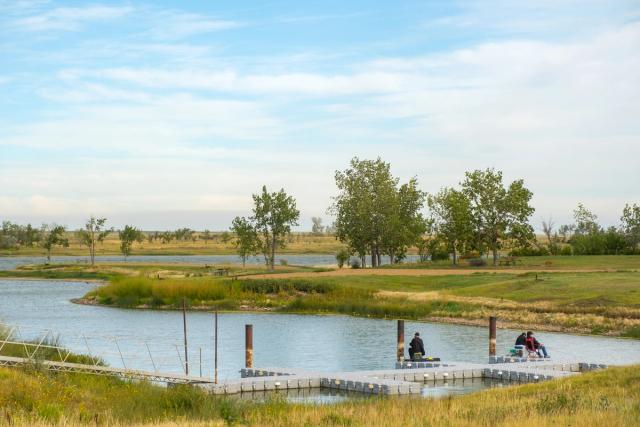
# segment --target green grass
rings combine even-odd
[[[166,388],[143,382],[128,382],[112,378],[76,374],[50,373],[31,369],[27,370],[0,368],[0,423],[16,425],[128,425],[132,424],[210,426],[215,425],[286,426],[361,426],[382,425],[392,427],[437,426],[521,426],[523,422],[538,426],[570,425],[578,427],[597,425],[638,425],[640,421],[640,369],[633,367],[615,368],[548,382],[481,391],[467,395],[427,400],[420,397],[393,397],[355,400],[329,405],[292,404],[276,397],[263,403],[245,401],[232,397],[211,396],[196,387],[182,386]]]
[[[640,270],[640,255],[581,255],[579,256],[537,256],[517,257],[518,261],[516,266],[498,266],[497,268],[510,269],[533,269],[551,270],[574,269],[602,269],[625,270]],[[396,268],[400,269],[409,268],[452,268],[475,269],[479,270],[496,268],[492,264],[491,257],[485,267],[471,267],[463,259],[458,266],[453,266],[451,261],[445,260],[431,262],[417,263],[406,263],[390,266],[384,266],[381,268]]]

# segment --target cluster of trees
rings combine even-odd
[[[471,252],[492,254],[494,266],[497,262],[499,251],[506,242],[526,247],[535,238],[534,231],[528,221],[534,210],[530,203],[533,193],[524,186],[523,180],[516,180],[505,186],[501,172],[493,169],[466,172],[465,178],[460,184],[460,188],[445,188],[436,194],[427,196],[430,210],[429,227],[430,235],[421,246],[434,254],[443,253],[447,256],[451,252],[454,265],[458,262],[458,254]]]
[[[35,228],[30,224],[24,226],[7,221],[3,221],[0,231],[0,249],[16,249],[19,247],[28,247],[41,246],[46,252],[47,260],[50,261],[51,253],[54,246],[69,247],[69,242],[66,237],[66,227],[54,224],[44,224],[39,228]]]
[[[231,230],[234,235],[234,243],[244,266],[248,257],[253,255],[262,254],[268,267],[273,270],[275,266],[275,254],[277,249],[285,247],[287,241],[287,237],[291,232],[291,227],[298,225],[300,213],[296,206],[296,202],[294,198],[286,194],[283,189],[277,192],[269,192],[264,185],[260,194],[253,194],[253,204],[252,215],[248,217],[235,217],[232,223]]]
[[[626,204],[620,218],[620,225],[605,228],[599,224],[597,216],[581,203],[574,211],[574,223],[562,225],[555,231],[555,225],[551,219],[543,222],[542,227],[547,240],[545,246],[538,245],[535,252],[527,253],[534,255],[557,254],[569,255],[573,254],[580,255],[606,255],[629,254],[640,254],[640,206]]]
[[[496,263],[502,243],[507,240],[525,243],[533,239],[535,233],[527,221],[535,210],[529,204],[532,194],[524,185],[523,180],[516,180],[505,187],[501,172],[491,169],[468,172],[458,188],[445,188],[436,194],[429,195],[418,189],[418,182],[415,177],[402,184],[390,173],[390,164],[380,160],[363,160],[353,158],[347,171],[336,171],[335,179],[339,192],[329,210],[336,217],[335,228],[336,237],[347,244],[349,253],[360,257],[362,266],[366,266],[366,254],[371,256],[371,266],[380,265],[381,255],[388,255],[392,264],[404,258],[409,247],[416,245],[424,258],[452,257],[454,263],[458,263],[458,254],[474,251],[481,253],[491,252]],[[430,215],[425,218],[422,214],[426,202],[429,207]]]
[[[336,238],[345,243],[350,253],[359,256],[363,267],[366,266],[366,255],[370,254],[371,266],[375,267],[381,264],[381,255],[389,256],[392,263],[404,258],[409,247],[416,244],[427,229],[427,224],[421,213],[427,195],[418,189],[417,178],[412,178],[406,183],[400,184],[399,180],[390,173],[390,164],[380,160],[363,160],[353,158],[348,169],[336,172],[335,179],[339,192],[328,211],[336,217],[334,225]]]

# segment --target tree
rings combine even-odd
[[[348,262],[350,258],[350,254],[348,250],[349,249],[343,248],[338,251],[335,256],[337,263],[339,268],[343,268],[344,264]]]
[[[247,258],[258,253],[259,241],[255,228],[250,221],[243,217],[235,217],[232,223],[231,230],[235,234],[234,245],[242,261],[243,268],[245,267]]]
[[[621,231],[624,236],[628,246],[632,253],[636,252],[639,248],[640,242],[640,206],[635,204],[631,205],[626,204],[623,210],[623,213],[620,219],[621,221]]]
[[[318,235],[322,234],[324,230],[324,226],[322,224],[322,218],[318,217],[312,217],[311,219],[313,224],[312,227],[312,232],[314,235]]]
[[[205,242],[206,245],[210,239],[211,241],[212,239],[212,235],[211,233],[207,228],[203,233],[201,237]]]
[[[291,231],[291,226],[298,225],[300,213],[296,206],[296,202],[294,198],[287,195],[283,189],[277,192],[269,193],[264,185],[260,194],[256,194],[252,195],[254,203],[253,214],[249,219],[260,237],[259,242],[259,249],[263,253],[266,263],[272,271],[275,266],[275,253],[277,249],[286,246],[286,237]]]
[[[443,240],[453,255],[453,265],[457,264],[458,260],[457,254],[463,252],[473,237],[473,223],[470,204],[469,200],[463,192],[449,188],[444,188],[438,194],[428,197],[428,205],[433,217],[433,225],[439,238]]]
[[[533,193],[525,187],[523,180],[513,181],[506,189],[503,184],[502,172],[490,169],[465,173],[465,180],[461,183],[463,192],[469,201],[474,224],[480,245],[485,244],[493,253],[493,264],[497,265],[499,249],[503,240],[514,239],[522,245],[534,238],[533,229],[527,221],[535,210],[529,203]]]
[[[106,218],[96,218],[92,215],[87,221],[83,229],[78,230],[77,233],[80,243],[88,247],[90,257],[91,265],[95,265],[96,244],[99,242],[103,242],[105,237],[113,230],[105,228]]]
[[[558,234],[553,232],[554,226],[555,225],[552,219],[550,217],[547,221],[543,221],[542,224],[543,231],[548,241],[548,246],[549,252],[553,255],[557,255],[559,251],[558,242],[559,238]]]
[[[68,247],[69,245],[68,239],[64,237],[66,230],[64,226],[53,224],[49,225],[43,224],[40,231],[40,235],[41,237],[40,242],[42,246],[46,251],[47,260],[47,264],[50,263],[51,257],[51,251],[54,246],[59,246]]]
[[[421,213],[425,202],[426,194],[418,189],[417,179],[414,177],[407,183],[394,190],[387,198],[387,207],[382,221],[382,235],[380,239],[380,249],[389,256],[391,264],[405,258],[408,247],[416,245],[427,229],[427,224]],[[380,260],[378,255],[378,265],[380,265]]]
[[[141,243],[144,239],[144,234],[138,229],[134,227],[129,225],[125,225],[125,227],[118,233],[120,241],[120,250],[124,257],[126,262],[128,256],[131,254],[133,242]]]
[[[232,238],[232,237],[229,232],[225,231],[221,233],[221,240],[223,244],[227,244]]]
[[[574,211],[574,217],[575,225],[574,234],[580,235],[597,234],[602,232],[602,227],[598,224],[596,215],[585,207],[582,203],[579,203],[577,208]]]
[[[362,266],[366,266],[365,254],[371,253],[371,264],[374,268],[380,264],[382,254],[389,255],[392,262],[403,256],[408,246],[415,244],[425,229],[424,220],[420,212],[424,204],[425,194],[417,189],[417,181],[414,177],[410,182],[399,187],[399,179],[392,176],[389,164],[379,158],[375,160],[361,160],[356,157],[351,160],[349,168],[344,171],[336,171],[335,178],[339,192],[328,212],[336,216],[335,227],[336,238],[348,245],[351,251],[360,257]]]

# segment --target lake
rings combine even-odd
[[[160,371],[181,372],[183,353],[182,312],[121,309],[73,304],[69,300],[83,296],[97,284],[81,282],[10,280],[0,279],[0,320],[6,324],[19,327],[20,338],[36,339],[49,329],[60,335],[62,344],[77,352],[87,352],[87,343],[94,354],[103,358],[109,365],[121,367],[123,363],[118,348],[122,351],[125,367],[152,370],[154,363]],[[244,365],[244,324],[254,324],[254,367],[295,367],[323,371],[346,371],[372,369],[389,369],[395,364],[396,321],[342,316],[245,313],[221,313],[219,317],[219,375],[221,379],[239,377],[239,370]],[[602,337],[539,332],[538,339],[546,345],[554,360],[569,360],[577,358],[582,361],[615,364],[640,363],[640,341]],[[406,336],[410,337],[416,330],[422,334],[429,355],[440,357],[446,361],[486,362],[489,330],[479,327],[413,322],[406,322]],[[188,312],[188,327],[190,372],[213,376],[213,331],[214,317],[211,313]],[[518,331],[498,329],[498,354],[504,354],[513,343]]]

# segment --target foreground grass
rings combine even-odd
[[[333,405],[290,404],[281,399],[260,403],[247,402],[231,397],[213,397],[198,389],[185,386],[166,389],[145,383],[130,383],[115,379],[74,374],[53,374],[30,370],[11,370],[0,367],[0,423],[19,425],[129,425],[133,424],[176,425],[335,426],[478,426],[521,426],[524,421],[527,425],[546,426],[564,425],[581,426],[606,425],[638,425],[640,421],[640,370],[634,366],[590,373],[566,379],[478,392],[469,395],[427,400],[419,397],[380,398],[350,401]]]

